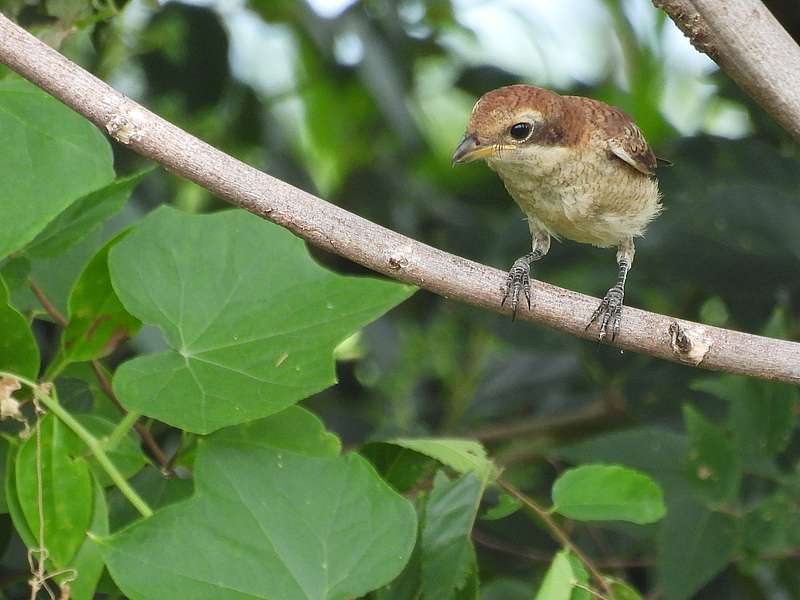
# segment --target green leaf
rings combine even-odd
[[[432,458],[462,474],[472,471],[476,473],[481,480],[485,482],[493,481],[499,475],[499,470],[488,457],[484,448],[480,443],[472,440],[423,438],[411,439],[406,438],[390,440],[386,442],[409,449]]]
[[[66,409],[75,414],[88,413],[115,422],[119,421],[121,415],[119,409],[103,391],[92,366],[88,362],[68,364],[60,373],[55,382],[58,391],[59,401]],[[110,381],[111,375],[101,364],[101,370]]]
[[[107,565],[114,579],[126,595],[139,600],[169,598],[176,600],[206,598],[218,600],[265,598],[287,600],[356,598],[393,580],[408,561],[416,536],[416,515],[410,503],[387,486],[364,459],[353,453],[343,456],[311,456],[253,442],[252,432],[244,430],[239,440],[233,429],[201,441],[195,466],[196,490],[193,498],[159,510],[151,518],[141,520],[102,541]],[[213,552],[198,552],[198,548],[213,549]]]
[[[572,592],[571,600],[593,600],[593,594],[588,590],[582,588],[589,587],[589,574],[586,568],[579,558],[571,552],[567,552],[567,557],[571,565],[572,571],[575,576],[575,583],[580,584],[582,587],[575,586]]]
[[[638,591],[622,580],[611,577],[605,577],[610,586],[614,596],[614,600],[642,600],[642,598]]]
[[[776,555],[783,553],[790,553],[800,547],[800,507],[795,496],[782,490],[773,495],[759,501],[744,517],[743,541],[745,548],[755,561],[762,562],[761,556],[769,554]]]
[[[481,600],[529,600],[535,593],[530,582],[520,580],[503,578],[493,580],[487,584],[483,585],[481,589]]]
[[[16,477],[16,471],[17,459],[20,444],[6,440],[9,445],[6,455],[4,482],[4,488],[6,504],[15,530],[27,548],[33,548],[37,546],[36,540],[33,533],[28,525],[20,503]]]
[[[337,457],[341,450],[341,443],[337,436],[327,431],[322,422],[316,415],[298,406],[292,406],[267,418],[220,430],[213,439],[220,441],[228,440],[239,445],[245,445],[283,450],[306,456],[319,457]]]
[[[23,254],[5,264],[2,269],[3,277],[14,277],[7,280],[13,304],[21,311],[39,316],[46,319],[50,318],[30,289],[30,283],[35,282],[43,291],[48,300],[63,314],[67,314],[67,300],[76,280],[88,262],[102,245],[102,232],[98,230],[90,233],[82,240],[62,253],[50,258],[33,259]]]
[[[716,427],[690,405],[684,405],[683,412],[690,444],[690,449],[688,458],[689,476],[698,491],[711,501],[722,503],[732,500],[737,496],[741,477],[741,471],[738,458],[731,442],[720,429]]]
[[[4,224],[0,231],[0,258],[20,249],[37,235],[59,213],[80,197],[109,183],[114,178],[111,148],[104,136],[89,122],[35,86],[25,81],[0,81],[0,137],[3,141],[0,151],[0,222]]]
[[[453,596],[454,600],[480,600],[480,582],[477,561],[473,554],[473,560],[471,565],[467,574],[466,580],[462,588],[458,589]]]
[[[159,469],[148,465],[131,478],[130,483],[137,492],[147,503],[154,510],[185,500],[190,497],[193,491],[193,482],[189,479],[181,479],[174,477],[168,477],[161,473]],[[116,487],[108,489],[109,517],[113,531],[115,531],[141,518],[141,515],[125,496]]]
[[[41,458],[45,541],[50,557],[57,566],[64,567],[70,563],[83,542],[92,521],[94,492],[92,479],[88,464],[82,457],[85,447],[78,437],[53,416],[47,415],[38,422],[41,429]],[[36,456],[36,435],[34,434],[23,443],[18,452],[16,468],[16,484],[19,502],[29,528],[38,540],[39,520]]]
[[[500,520],[515,513],[523,506],[519,500],[505,493],[501,493],[499,496],[498,503],[485,512],[480,518],[484,520]]]
[[[0,333],[0,370],[11,372],[30,379],[37,379],[40,363],[39,350],[30,327],[26,319],[9,304],[8,291],[2,278],[0,278]]]
[[[800,392],[796,386],[775,383],[771,382],[751,381],[748,385],[757,391],[745,401],[736,401],[731,405],[730,424],[734,434],[734,447],[738,449],[745,465],[757,469],[762,461],[770,459],[784,450],[788,445],[797,422],[796,408],[800,403]]]
[[[397,577],[383,587],[377,590],[370,595],[371,600],[420,600],[422,580],[421,567],[421,531],[424,525],[425,499],[423,495],[418,495],[415,502],[418,524],[416,541],[410,558],[403,570]]]
[[[127,310],[144,322],[160,326],[172,350],[131,360],[118,368],[112,384],[121,401],[129,408],[189,431],[203,433],[273,414],[335,382],[333,352],[338,343],[409,296],[413,290],[409,287],[374,279],[345,277],[329,272],[310,259],[302,241],[281,228],[248,213],[236,210],[201,216],[184,214],[166,207],[155,211],[109,253],[113,285]]]
[[[576,563],[574,558],[568,550],[564,549],[557,553],[554,558],[536,595],[534,600],[578,600],[572,592],[582,592],[588,596],[588,592],[574,589],[577,583],[588,587],[588,575],[583,568],[576,568]]]
[[[16,445],[11,450],[10,443],[6,438],[0,438],[0,476],[4,482],[5,481],[7,466],[9,455],[16,456]],[[0,514],[5,514],[10,512],[5,493],[0,496]]]
[[[728,515],[711,511],[692,499],[685,499],[671,506],[668,514],[661,527],[659,544],[658,563],[659,574],[666,600],[685,600],[691,597],[727,565],[739,549],[739,536],[736,519]]]
[[[474,549],[472,545],[470,535],[483,491],[483,485],[474,472],[468,472],[452,481],[440,470],[434,478],[433,488],[427,500],[421,539],[422,589],[424,598],[451,598],[456,590],[463,589],[475,560]]]
[[[82,197],[61,213],[30,243],[24,249],[25,254],[33,258],[53,257],[65,251],[99,228],[107,220],[124,206],[133,190],[152,169],[147,169],[127,177],[119,178],[107,185]]]
[[[731,403],[729,424],[733,433],[734,447],[740,454],[744,468],[754,470],[759,469],[764,461],[770,459],[785,449],[789,442],[797,420],[794,410],[800,400],[800,393],[796,387],[772,382],[758,381],[742,377],[723,375],[696,380],[691,384],[692,389],[705,392]]]
[[[718,296],[713,296],[705,301],[699,309],[700,322],[719,327],[724,327],[731,317],[727,307],[722,299]]]
[[[69,362],[89,361],[103,357],[113,351],[120,342],[132,336],[141,326],[140,321],[128,313],[123,307],[112,286],[108,266],[108,254],[111,248],[125,236],[127,231],[111,240],[92,258],[73,287],[68,302],[68,324],[62,335],[62,360]]]
[[[95,482],[94,489],[93,514],[88,530],[93,535],[85,536],[69,567],[77,572],[77,578],[70,582],[71,600],[93,600],[95,596],[95,591],[105,566],[101,550],[93,538],[108,535],[109,531],[109,525],[108,506],[101,486]],[[58,578],[58,582],[71,577],[74,573],[68,573]]]
[[[568,470],[557,479],[552,488],[553,510],[569,518],[585,521],[606,520],[619,520],[642,524],[652,523],[661,519],[666,512],[660,487],[649,476],[637,471],[616,465],[586,465]]]
[[[383,479],[399,492],[404,493],[412,489],[423,477],[431,475],[434,469],[438,467],[436,462],[427,456],[400,446],[382,442],[364,444],[359,453],[371,462]]]

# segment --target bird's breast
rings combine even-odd
[[[614,246],[629,237],[642,235],[648,223],[657,216],[661,209],[656,181],[637,172],[622,162],[605,157],[576,157],[564,148],[546,148],[537,162],[496,162],[493,166],[500,176],[513,199],[533,222],[555,236],[603,247]]]

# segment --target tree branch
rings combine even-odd
[[[223,199],[286,228],[311,243],[392,278],[421,287],[449,299],[509,315],[509,310],[500,306],[505,273],[447,253],[421,243],[359,217],[247,165],[197,139],[130,100],[0,15],[0,61],[91,120],[121,143],[203,187]],[[693,366],[800,384],[800,344],[711,327],[626,307],[622,330],[615,345],[622,348]],[[537,322],[583,338],[596,339],[596,331],[583,329],[600,300],[536,281],[533,288],[535,308],[519,312],[518,319]]]
[[[800,140],[800,48],[767,8],[758,0],[653,0],[653,4],[667,13],[698,50],[708,55],[744,90],[751,96],[785,128],[796,140]]]

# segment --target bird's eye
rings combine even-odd
[[[511,136],[514,140],[521,141],[525,140],[531,133],[532,127],[530,123],[522,122],[515,124],[511,126],[509,132]]]

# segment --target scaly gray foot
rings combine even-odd
[[[621,320],[624,296],[624,287],[616,285],[609,290],[592,316],[586,327],[586,331],[598,318],[602,317],[599,327],[599,340],[607,338],[609,326],[611,327],[611,342],[613,342],[619,333]]]
[[[529,310],[531,306],[530,269],[530,257],[526,256],[516,260],[509,272],[507,277],[505,291],[501,306],[505,305],[506,301],[510,299],[510,306],[512,310],[512,320],[515,319],[517,311],[521,292],[527,300]]]

